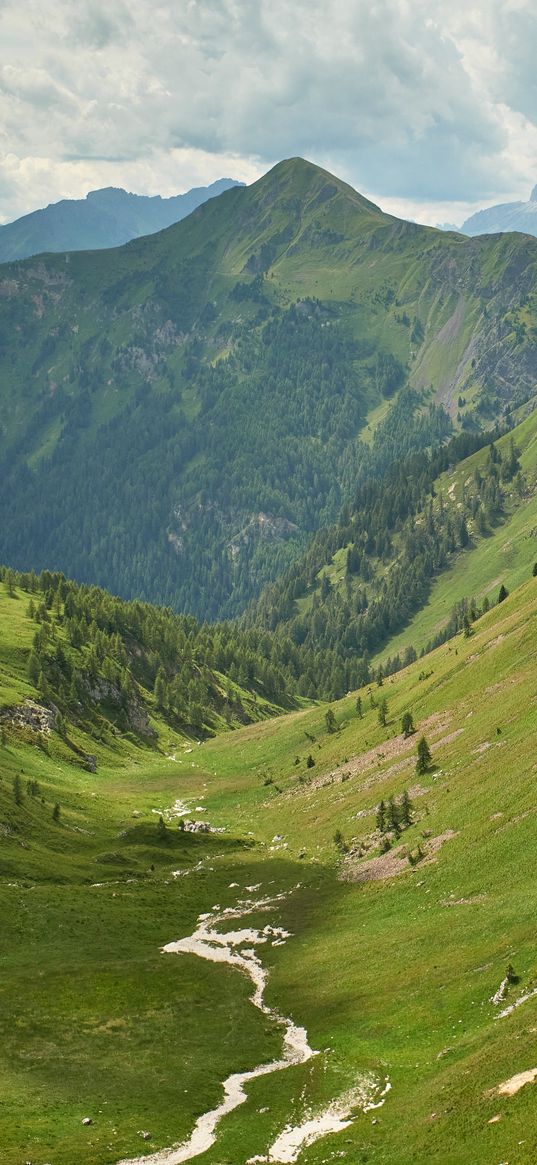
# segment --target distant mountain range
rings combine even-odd
[[[517,202],[496,205],[477,212],[464,221],[462,226],[458,227],[450,223],[439,224],[439,229],[457,231],[471,237],[486,234],[491,234],[515,231],[537,236],[537,186],[535,186],[528,202]]]
[[[25,258],[39,253],[103,249],[121,245],[137,237],[152,234],[185,218],[202,203],[241,183],[223,177],[206,187],[193,188],[188,192],[167,198],[134,194],[119,188],[110,187],[89,192],[85,198],[76,200],[65,199],[24,216],[11,223],[0,226],[0,263]]]

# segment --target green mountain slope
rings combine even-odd
[[[411,454],[393,465],[381,480],[365,482],[350,505],[344,507],[337,524],[319,530],[307,550],[280,579],[270,586],[248,612],[247,621],[272,630],[282,664],[291,643],[300,662],[294,669],[298,688],[304,695],[339,696],[381,669],[389,674],[457,632],[480,611],[496,602],[502,585],[510,589],[529,577],[537,560],[537,411],[505,434],[461,434],[430,454]]]
[[[370,433],[359,439],[371,410],[409,384],[418,395],[392,428],[390,449],[378,440],[375,473],[404,450],[431,445],[450,428],[445,414],[428,410],[435,402],[471,429],[491,422],[503,409],[534,393],[537,358],[535,335],[536,244],[517,235],[471,240],[392,219],[336,178],[301,160],[284,161],[251,188],[229,190],[168,230],[113,251],[48,256],[2,267],[0,282],[0,372],[2,379],[2,500],[6,517],[0,533],[0,556],[20,568],[57,567],[78,578],[210,617],[235,614],[294,559],[318,527],[332,520],[371,470]]]
[[[134,238],[161,230],[184,218],[205,201],[236,185],[231,179],[220,179],[209,186],[193,189],[183,194],[167,198],[137,195],[118,188],[106,188],[89,192],[84,199],[75,200],[67,199],[30,213],[8,224],[0,225],[0,262],[9,262],[45,252],[58,252],[100,249],[120,246]]]
[[[318,706],[213,738],[191,754],[181,748],[174,763],[161,756],[124,758],[89,774],[11,734],[0,745],[0,880],[3,974],[0,1062],[3,1158],[8,1165],[27,1159],[109,1165],[188,1140],[199,1117],[221,1104],[223,1078],[280,1059],[283,1023],[251,1005],[251,980],[234,967],[182,952],[162,954],[164,945],[196,933],[198,914],[220,934],[219,951],[245,926],[237,950],[253,943],[260,966],[268,970],[265,1003],[304,1027],[316,1057],[246,1083],[247,1101],[221,1120],[204,1160],[245,1165],[252,1157],[284,1162],[281,1134],[322,1118],[325,1135],[296,1150],[295,1161],[318,1165],[333,1155],[346,1162],[487,1165],[493,1160],[532,1165],[537,964],[535,929],[534,677],[537,580],[531,579],[475,624],[474,635],[436,649],[424,666],[417,662],[382,686],[361,690],[361,717],[353,694],[333,707],[333,720]],[[164,811],[165,829],[157,831],[158,812],[178,800],[201,806],[219,834],[185,834]],[[379,831],[379,802],[402,807],[404,790],[410,791],[409,824]],[[415,772],[418,739],[424,733],[433,757],[423,773]],[[416,732],[406,738],[400,730],[403,713],[411,712]],[[22,781],[22,796],[15,800],[14,777]],[[55,802],[61,802],[60,821],[51,819]]]
[[[199,626],[194,619],[137,602],[128,603],[94,587],[80,586],[55,573],[21,574],[0,567],[0,649],[0,718],[6,732],[42,732],[41,743],[53,733],[56,746],[72,763],[88,767],[101,756],[119,762],[125,747],[129,756],[133,748],[170,749],[175,742],[202,738],[275,713],[295,703],[282,674],[272,663],[269,637],[256,632],[241,632],[229,624],[211,628]]]

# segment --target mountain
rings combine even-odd
[[[380,478],[395,460],[443,441],[456,423],[471,432],[487,426],[534,393],[537,371],[537,243],[515,234],[473,240],[393,219],[338,179],[300,158],[282,162],[251,187],[230,189],[169,229],[113,250],[51,255],[4,265],[0,270],[1,486],[0,559],[20,569],[60,569],[74,578],[212,619],[234,615],[295,560],[319,528],[332,522],[366,479]]]
[[[372,1165],[534,1163],[534,1032],[537,1004],[535,742],[535,640],[537,579],[531,578],[456,638],[383,683],[351,693],[331,708],[321,704],[216,736],[197,747],[162,725],[162,751],[145,748],[124,735],[87,743],[98,756],[96,773],[80,767],[57,729],[44,733],[3,720],[0,744],[0,904],[2,911],[2,1006],[0,1016],[3,1165],[29,1160],[112,1165],[146,1156],[177,1157],[194,1132],[208,1162],[367,1160]],[[25,612],[29,595],[0,586],[0,683],[24,688],[36,622]],[[415,772],[422,736],[431,755]],[[185,816],[208,828],[192,832],[179,826]],[[53,596],[51,616],[65,614]],[[58,647],[64,644],[64,627],[57,623]],[[231,1111],[222,1096],[242,1101]]]
[[[225,190],[241,184],[229,179],[221,179],[206,187],[195,188],[185,193],[167,198],[137,195],[118,188],[111,187],[89,192],[84,199],[74,200],[65,199],[24,216],[11,223],[0,225],[0,263],[24,258],[44,252],[57,252],[100,249],[120,246],[134,238],[157,232],[184,218],[204,202],[219,195]]]
[[[459,229],[463,233],[468,236],[514,231],[537,236],[537,185],[531,193],[529,201],[503,204],[497,205],[475,213],[466,220]]]

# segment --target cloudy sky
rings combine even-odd
[[[0,0],[0,223],[63,197],[79,197],[98,186],[115,185],[143,193],[172,194],[226,175],[250,182],[283,157],[302,155],[334,171],[390,211],[427,222],[460,222],[471,210],[494,202],[525,198],[537,180],[537,0],[365,0],[119,0]]]

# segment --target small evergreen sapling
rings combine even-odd
[[[325,713],[325,721],[327,732],[330,734],[334,733],[336,728],[336,718],[332,708],[330,706]]]
[[[342,832],[338,829],[336,829],[333,839],[335,845],[339,852],[343,854],[348,852],[348,847],[345,842]]]

